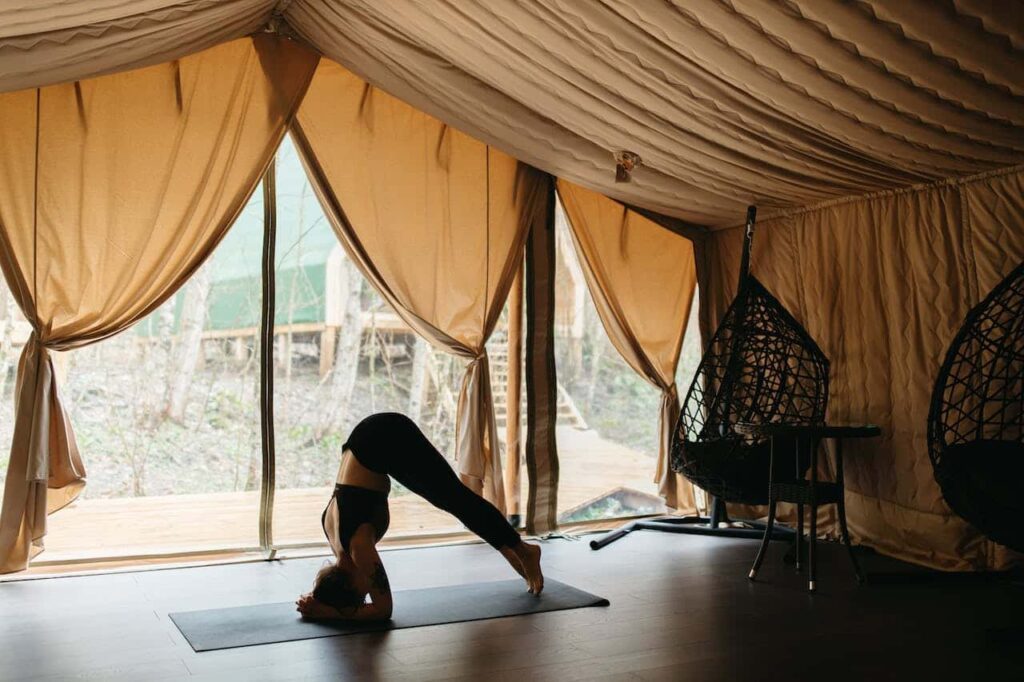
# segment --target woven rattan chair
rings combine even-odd
[[[748,273],[741,283],[740,290],[705,352],[685,399],[673,442],[672,457],[673,469],[710,494],[724,501],[749,504],[765,504],[768,500],[770,448],[767,442],[744,440],[732,430],[737,423],[810,425],[824,423],[828,392],[829,361],[812,338],[756,278]],[[788,458],[778,458],[780,464],[792,466]]]
[[[1024,438],[1024,263],[1020,263],[979,305],[970,311],[949,349],[939,372],[933,393],[928,425],[929,449],[935,477],[950,508],[993,540],[1019,551],[1024,551]]]

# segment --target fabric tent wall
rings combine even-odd
[[[31,555],[42,549],[47,514],[71,501],[84,483],[84,470],[54,377],[49,351],[74,349],[121,332],[153,310],[175,292],[206,259],[234,221],[269,164],[319,59],[315,54],[293,42],[268,34],[226,43],[180,61],[75,83],[0,95],[0,263],[10,289],[33,330],[19,363],[15,429],[0,521],[0,572],[24,569]]]
[[[1024,32],[1017,3],[984,0],[694,0],[686,3],[584,3],[549,0],[500,3],[400,0],[56,0],[0,7],[0,93],[176,59],[262,26],[297,35],[374,86],[520,160],[632,206],[668,214],[702,226],[727,227],[754,202],[766,213],[778,212],[781,236],[758,239],[762,267],[778,270],[779,293],[805,319],[830,312],[783,264],[807,260],[794,249],[821,248],[849,270],[857,238],[887,244],[886,263],[902,264],[926,282],[928,267],[952,268],[933,286],[952,300],[931,310],[902,301],[889,308],[891,327],[910,334],[939,320],[951,328],[1000,261],[1001,240],[986,237],[1002,217],[985,206],[1013,204],[1005,188],[982,197],[982,180],[953,191],[951,185],[817,208],[796,214],[784,212],[824,200],[930,182],[1024,164]],[[950,549],[952,538],[946,526],[941,556],[929,560],[921,535],[890,532],[880,518],[946,518],[928,483],[909,491],[906,475],[880,466],[855,482],[864,497],[879,509],[870,524],[867,501],[859,507],[862,536],[895,544],[905,540],[924,560],[947,565],[977,562],[977,546]],[[703,332],[732,294],[738,237],[710,236],[699,255]],[[904,235],[923,233],[934,217],[959,225],[972,241],[962,245],[968,278],[957,281],[959,260],[923,241],[906,243]],[[910,466],[910,480],[925,478],[913,435],[903,425],[877,457]],[[614,184],[612,153],[623,148],[640,153],[646,163],[633,173],[633,183]],[[916,366],[933,361],[941,341],[928,340],[921,349],[879,337]],[[811,216],[861,219],[852,206],[865,206],[863,220],[840,235],[830,221],[840,218],[819,217],[824,235],[812,240]],[[894,273],[873,265],[887,279],[874,282],[875,307],[885,300],[883,285],[905,293],[910,285]],[[889,393],[904,374],[891,370],[871,389]],[[813,262],[806,267],[818,279],[813,290],[837,284]],[[1020,226],[1007,223],[1003,240],[1015,243]],[[898,200],[903,208],[884,210],[884,202]],[[933,192],[933,203],[912,199]],[[844,302],[852,320],[857,304]],[[921,221],[907,225],[893,215]]]
[[[658,420],[659,450],[655,477],[660,493],[670,507],[691,512],[696,510],[693,486],[669,468],[670,442],[681,409],[675,378],[696,282],[693,246],[689,240],[608,198],[559,179],[558,190],[568,217],[574,244],[599,316],[611,342],[629,365],[663,394]]]
[[[758,223],[751,269],[809,331],[832,361],[829,419],[838,422],[872,422],[883,427],[882,439],[846,444],[847,509],[852,532],[858,540],[894,556],[946,569],[1002,568],[1020,559],[1004,548],[994,545],[949,511],[934,480],[927,449],[927,414],[934,381],[947,347],[968,311],[1024,257],[1024,167],[965,179],[822,204]],[[713,331],[735,292],[742,240],[741,228],[713,232],[698,247],[697,259],[704,329]]]

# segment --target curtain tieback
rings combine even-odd
[[[49,474],[49,443],[50,393],[52,389],[53,375],[47,344],[41,340],[38,331],[33,330],[24,346],[19,363],[16,393],[16,407],[15,442],[28,450],[26,480],[47,480]]]
[[[489,379],[489,356],[485,348],[484,350],[478,353],[474,356],[471,356],[466,367],[467,374],[475,372],[482,373],[486,375]]]
[[[27,358],[34,358],[37,353],[41,353],[46,350],[46,346],[41,339],[38,331],[33,329],[28,338],[22,351],[23,355]]]
[[[37,353],[49,355],[49,351],[58,350],[60,346],[58,344],[43,340],[41,330],[33,328],[23,348],[22,353],[26,358],[33,358]]]

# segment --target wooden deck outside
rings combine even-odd
[[[228,492],[224,493],[82,500],[51,516],[45,551],[39,561],[85,560],[92,558],[256,547],[259,492]],[[559,511],[571,510],[621,486],[651,494],[657,491],[652,481],[655,465],[653,458],[602,438],[594,431],[559,426],[558,439],[561,464]],[[319,518],[330,492],[330,487],[277,490],[274,520],[274,542],[285,544],[323,541]],[[410,494],[391,498],[391,536],[462,531],[461,525],[417,496]],[[525,486],[525,472],[520,476]]]

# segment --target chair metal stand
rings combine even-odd
[[[725,503],[717,498],[712,498],[710,517],[700,516],[667,516],[633,521],[590,542],[591,550],[599,550],[637,530],[651,530],[671,533],[709,535],[713,536],[755,539],[760,540],[765,537],[767,526],[764,522],[751,520],[731,520],[728,516]],[[795,533],[792,529],[775,525],[770,534],[772,540],[793,540]],[[743,524],[740,528],[730,524]]]

